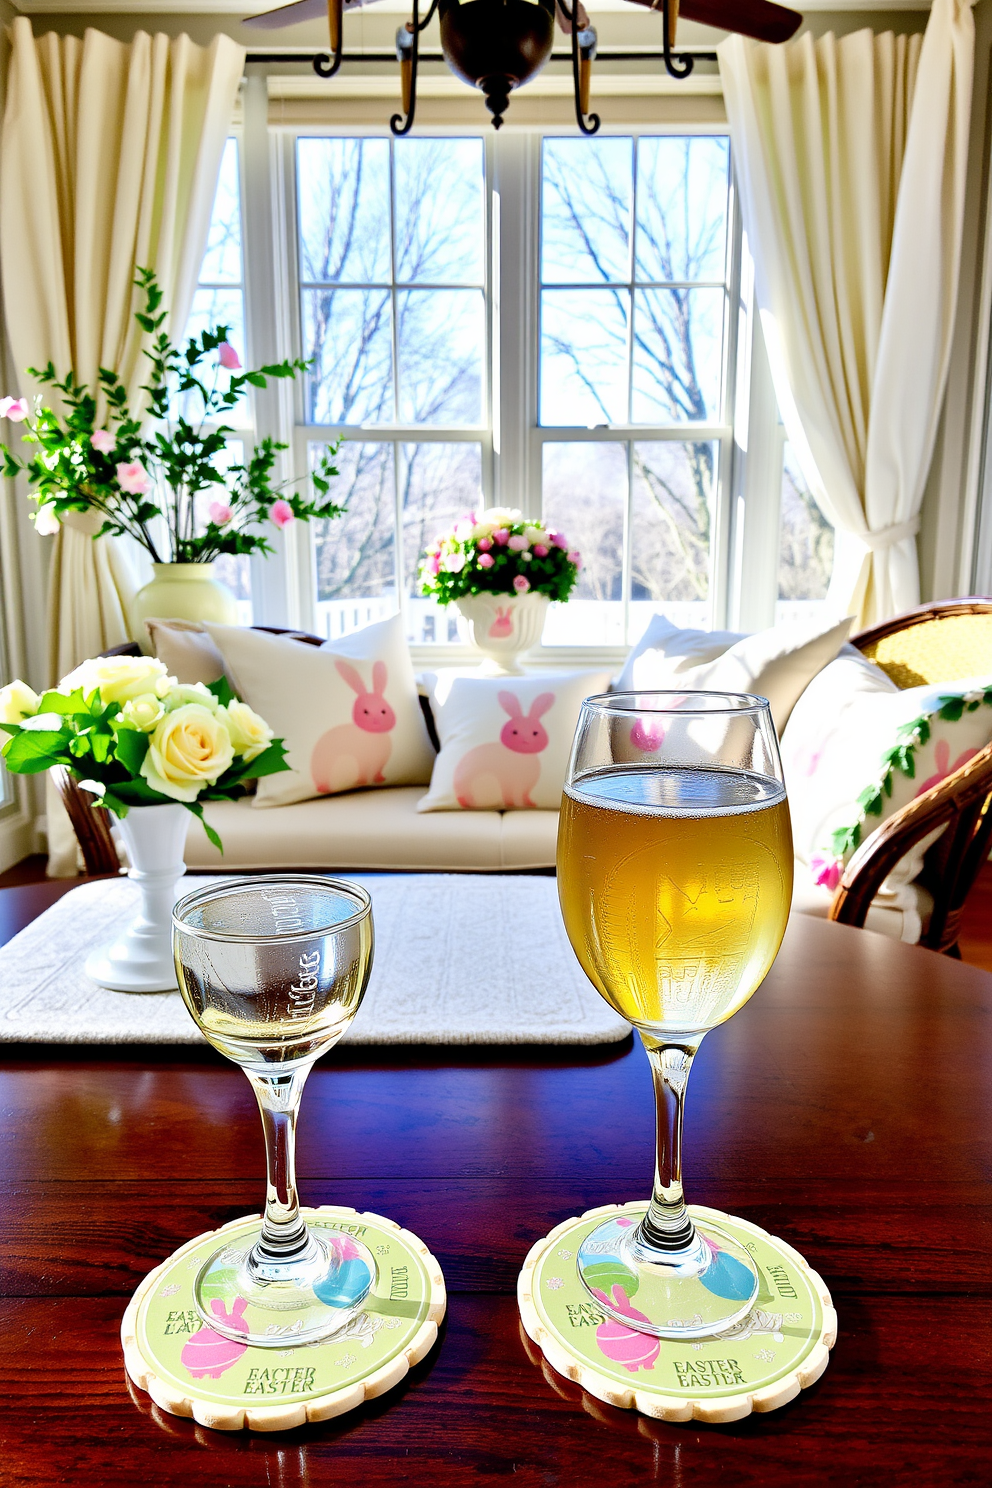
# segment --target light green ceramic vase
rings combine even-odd
[[[136,594],[132,608],[132,635],[148,651],[149,644],[144,622],[148,618],[206,621],[230,625],[237,624],[237,606],[235,597],[228,587],[213,577],[213,563],[172,563],[153,565],[154,578]]]

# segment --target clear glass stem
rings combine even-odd
[[[296,1122],[303,1088],[310,1070],[310,1065],[288,1074],[270,1075],[247,1070],[261,1113],[266,1152],[267,1176],[266,1204],[261,1234],[252,1251],[249,1264],[253,1270],[294,1265],[309,1258],[316,1245],[301,1215],[296,1184],[295,1151]]]
[[[682,1136],[685,1093],[693,1059],[702,1038],[702,1034],[678,1043],[652,1047],[645,1043],[652,1071],[656,1105],[656,1159],[653,1191],[649,1208],[635,1234],[635,1242],[648,1249],[669,1254],[691,1250],[696,1244],[695,1230],[685,1205],[682,1182]]]

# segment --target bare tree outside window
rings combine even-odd
[[[726,309],[729,141],[723,136],[644,136],[637,139],[545,140],[543,153],[542,304],[540,419],[544,427],[641,425],[664,430],[720,422]],[[714,441],[646,439],[623,444],[631,539],[623,586],[629,605],[645,601],[691,607],[696,619],[705,620],[709,590],[710,534],[719,447]],[[545,513],[552,502],[556,521],[584,524],[580,491],[560,511],[552,446],[545,445]],[[604,491],[604,521],[613,505]]]
[[[375,443],[374,426],[393,423],[438,429],[482,425],[486,336],[484,280],[485,229],[483,145],[479,139],[300,139],[297,144],[300,273],[305,356],[315,358],[306,389],[307,422],[345,431],[334,498],[348,503],[348,515],[316,531],[318,606],[331,628],[362,609],[355,601],[373,601],[386,614],[399,606],[400,583],[410,595],[410,576],[420,555],[420,528],[451,510],[457,513],[480,501],[481,447],[480,443]],[[361,426],[362,441],[353,445],[351,431]]]
[[[626,446],[618,443],[550,442],[543,446],[543,518],[552,526],[565,532],[571,544],[584,556],[575,591],[565,606],[553,606],[545,630],[546,644],[571,644],[578,632],[588,644],[623,644],[623,576],[624,530],[628,480]]]

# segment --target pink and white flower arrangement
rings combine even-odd
[[[445,605],[465,597],[480,594],[526,595],[533,592],[559,602],[566,601],[574,588],[581,565],[580,554],[571,548],[565,536],[540,522],[524,518],[520,510],[497,508],[460,517],[451,531],[441,537],[428,549],[420,565],[420,592]]]
[[[273,479],[280,445],[270,438],[261,439],[242,465],[228,462],[229,440],[236,432],[225,420],[253,388],[264,388],[270,378],[292,379],[309,365],[297,359],[246,372],[225,326],[217,326],[177,346],[167,338],[161,291],[151,270],[139,270],[135,283],[145,300],[135,317],[147,339],[144,353],[150,365],[142,385],[149,395],[149,425],[145,429],[130,411],[126,389],[114,372],[100,370],[100,403],[107,411],[97,427],[97,397],[70,372],[60,380],[52,363],[40,371],[29,369],[36,381],[59,392],[59,413],[36,397],[33,415],[25,398],[0,398],[0,417],[24,427],[20,438],[36,451],[26,458],[0,442],[3,473],[9,478],[26,473],[37,508],[34,517],[37,532],[54,535],[68,512],[92,512],[103,518],[96,535],[128,535],[136,540],[156,563],[202,563],[224,554],[272,553],[265,531],[268,522],[282,529],[294,520],[331,519],[345,510],[330,499],[330,482],[338,473],[333,461],[340,442],[325,446],[309,475],[311,491],[301,492]],[[161,518],[168,533],[168,551],[159,552],[161,525]]]

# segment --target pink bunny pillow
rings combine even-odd
[[[430,792],[419,803],[418,810],[556,810],[560,804],[566,766],[581,702],[588,695],[606,690],[610,678],[607,672],[572,672],[496,679],[438,674],[427,678],[441,748],[432,775]]]
[[[259,809],[357,790],[406,785],[426,785],[435,759],[421,709],[402,619],[398,614],[319,647],[285,637],[237,627],[207,627],[243,697],[286,742],[289,771],[260,780],[254,803]]]

